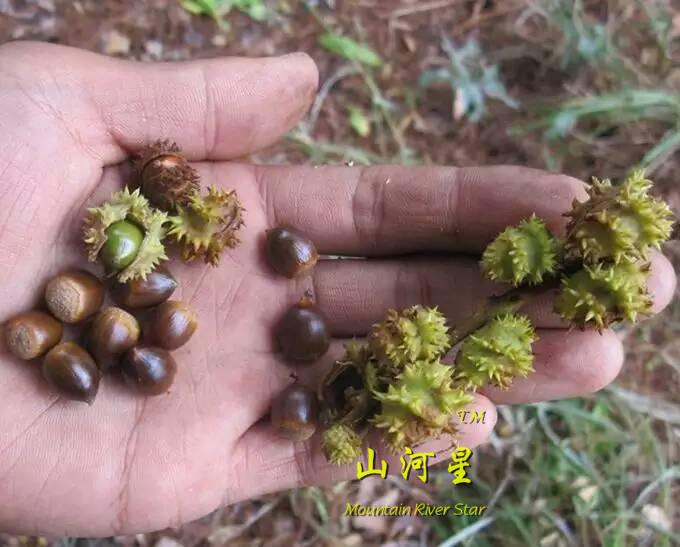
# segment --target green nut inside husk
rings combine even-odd
[[[136,257],[144,237],[144,233],[137,225],[125,220],[111,224],[106,230],[106,234],[107,238],[99,254],[99,257],[108,272],[113,273],[118,272],[130,265]]]
[[[160,261],[167,260],[164,246],[162,241],[165,236],[164,224],[167,220],[167,214],[153,208],[145,197],[140,194],[139,189],[131,192],[126,188],[113,194],[110,200],[99,207],[88,209],[84,221],[83,240],[87,247],[89,260],[93,261],[102,260],[110,275],[115,275],[117,280],[122,283],[139,278],[145,279],[148,274],[153,271]],[[136,254],[130,259],[133,250],[139,237],[134,228],[138,228],[142,234]]]

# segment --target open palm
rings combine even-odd
[[[334,467],[325,463],[316,438],[301,444],[278,439],[264,420],[273,396],[290,382],[290,370],[277,356],[271,333],[282,313],[309,288],[329,318],[335,341],[324,362],[299,373],[310,386],[341,351],[343,338],[363,335],[389,308],[421,303],[440,306],[454,325],[498,287],[480,279],[475,256],[503,227],[536,212],[558,233],[565,227],[561,215],[576,197],[583,197],[583,184],[567,177],[517,167],[447,168],[262,167],[229,162],[271,143],[298,121],[314,96],[318,77],[313,62],[303,54],[271,59],[226,59],[176,64],[140,65],[55,46],[24,43],[0,47],[0,319],[37,305],[44,282],[52,274],[85,261],[78,237],[84,207],[98,204],[126,182],[125,170],[117,165],[131,153],[160,137],[176,140],[209,184],[236,189],[247,211],[241,246],[225,255],[219,267],[171,264],[180,285],[176,296],[189,302],[200,316],[199,331],[176,355],[180,370],[169,395],[141,399],[106,377],[93,408],[59,399],[41,382],[36,366],[14,360],[3,350],[0,359],[0,529],[67,535],[105,535],[162,528],[196,518],[225,503],[297,485],[330,482],[351,477],[353,466]],[[473,447],[484,440],[495,423],[494,403],[513,403],[572,396],[599,389],[614,378],[622,362],[621,346],[614,334],[561,330],[546,299],[527,310],[540,327],[535,374],[504,392],[489,390],[472,405],[488,411],[486,424],[462,426],[460,443]],[[273,275],[262,258],[262,236],[266,227],[290,223],[309,234],[322,253],[367,257],[371,260],[321,260],[312,277],[293,282]],[[676,281],[668,261],[656,254],[650,285],[658,310],[670,300]]]

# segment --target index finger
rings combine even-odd
[[[503,229],[535,213],[547,223],[548,228],[558,235],[562,235],[566,222],[563,214],[569,210],[575,197],[582,200],[587,197],[584,183],[571,177],[518,166],[468,167],[463,168],[426,166],[418,167],[377,166],[364,168],[348,167],[262,167],[255,169],[266,202],[268,222],[272,225],[292,225],[306,233],[324,254],[368,256],[429,251],[448,251],[479,252]]]

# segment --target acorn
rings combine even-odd
[[[80,346],[73,342],[64,342],[55,346],[48,352],[43,361],[42,370],[43,375],[48,382],[62,397],[77,401],[85,402],[91,405],[95,398],[98,390],[100,378],[100,372],[92,356]]]
[[[173,350],[178,348],[185,344],[191,338],[197,327],[197,323],[198,319],[196,313],[186,304],[182,302],[173,300],[162,303],[155,311],[150,325],[151,338],[156,345],[168,350]]]
[[[29,311],[15,316],[7,322],[4,329],[6,344],[11,353],[20,359],[29,360],[43,355],[60,341],[63,333],[63,327],[61,323],[46,313],[38,311]]]
[[[45,301],[50,312],[58,319],[66,323],[77,323],[91,316],[99,310],[104,300],[104,288],[102,283],[93,275],[88,272],[80,270],[74,270],[61,273],[48,282],[45,292]]]
[[[144,233],[142,229],[133,223],[126,220],[121,220],[112,224],[105,230],[106,236],[106,240],[99,253],[99,257],[107,272],[110,273],[116,273],[122,270],[131,264],[137,256],[142,242],[144,238]]]
[[[159,395],[167,392],[173,383],[177,368],[176,362],[170,353],[162,348],[145,345],[138,345],[125,352],[121,363],[123,376],[128,385],[145,395]]]
[[[135,317],[120,308],[110,307],[101,311],[95,318],[90,328],[88,340],[88,346],[101,368],[106,369],[111,368],[115,363],[115,357],[137,344],[140,336],[140,326]]]
[[[319,406],[315,393],[310,389],[296,382],[290,385],[275,398],[272,405],[270,416],[273,428],[282,436],[293,441],[304,441],[310,438],[316,430],[318,420]]]
[[[133,309],[149,307],[157,305],[167,300],[173,293],[178,285],[176,279],[166,269],[160,268],[147,275],[146,279],[139,278],[123,283],[114,281],[111,286],[111,293],[118,304],[124,307]]]
[[[329,347],[331,338],[325,318],[307,293],[301,300],[286,313],[279,325],[277,333],[277,339],[284,357],[287,361],[302,363],[310,363],[318,359],[325,354]]]
[[[294,278],[302,275],[312,269],[320,257],[313,242],[306,236],[296,229],[288,227],[278,227],[266,231],[266,239],[265,250],[268,263],[278,273],[289,278]]]

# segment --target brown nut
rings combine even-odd
[[[197,328],[197,316],[195,312],[188,307],[185,303],[178,301],[166,301],[159,306],[155,311],[150,326],[151,338],[154,344],[165,349],[172,350],[179,348],[189,340]]]
[[[287,227],[278,227],[266,231],[266,241],[265,250],[268,263],[276,272],[289,278],[298,277],[313,268],[319,257],[318,253],[314,244],[309,238],[297,230]]]
[[[318,420],[319,406],[315,393],[310,389],[296,382],[289,386],[274,399],[270,415],[273,428],[282,436],[293,441],[303,441],[309,439],[315,432]]]
[[[147,395],[159,395],[168,391],[174,380],[177,368],[176,362],[169,352],[161,348],[151,346],[139,345],[128,350],[124,355],[121,363],[123,376],[127,383],[141,393]]]
[[[91,405],[95,398],[98,390],[100,378],[100,372],[94,360],[90,354],[77,344],[73,342],[63,342],[51,349],[44,358],[42,369],[43,376],[62,397],[77,401],[85,402]]]
[[[277,339],[285,359],[292,362],[303,363],[310,363],[318,359],[325,354],[329,347],[331,339],[325,318],[310,298],[305,296],[285,314],[279,325],[277,333]]]
[[[140,327],[135,317],[120,308],[110,307],[101,311],[95,318],[90,328],[88,346],[96,357],[109,355],[114,356],[131,348],[138,342],[140,334]]]
[[[13,355],[24,360],[29,360],[43,355],[60,341],[63,334],[63,325],[58,321],[46,313],[38,311],[29,311],[15,316],[6,323],[4,330],[7,347]]]
[[[96,313],[100,308],[104,299],[104,288],[102,283],[93,275],[85,271],[75,270],[61,273],[48,282],[45,293],[45,298],[48,309],[56,318],[66,323],[77,323]]]
[[[150,273],[145,279],[139,278],[124,283],[114,282],[112,285],[112,293],[117,303],[123,307],[135,309],[149,307],[157,305],[167,300],[173,293],[177,287],[177,281],[167,270],[159,268]]]

